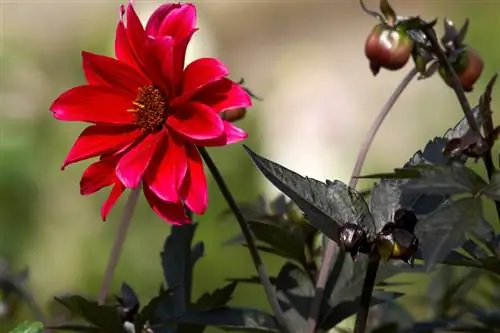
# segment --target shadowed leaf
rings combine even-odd
[[[261,284],[261,282],[258,276],[251,276],[253,277],[245,278],[230,278],[226,279],[227,281],[234,282],[242,283],[257,284]],[[270,277],[271,284],[275,285],[276,283],[277,278],[275,277]]]
[[[426,268],[431,269],[437,263],[443,260],[452,250],[461,246],[466,240],[466,233],[471,231],[481,224],[482,219],[482,210],[481,201],[473,198],[466,198],[452,202],[448,202],[439,209],[418,223],[416,227],[416,234],[419,240]]]
[[[73,295],[69,296],[56,298],[56,301],[66,307],[71,313],[73,315],[81,317],[91,324],[109,333],[125,333],[125,331],[120,320],[117,310],[115,307],[105,305],[101,306],[94,302],[77,295]]]
[[[357,313],[358,313],[360,305],[360,300],[358,296],[356,299],[342,302],[331,308],[323,319],[321,326],[322,329],[330,329],[334,327],[339,323]],[[370,306],[374,306],[376,305],[394,301],[396,299],[404,295],[405,294],[399,293],[383,292],[379,292],[374,294],[370,302]]]
[[[273,316],[260,310],[248,308],[225,308],[205,312],[207,311],[197,311],[189,312],[174,321],[180,324],[184,324],[210,326],[214,326],[225,330],[251,332],[279,332],[278,326]]]
[[[195,307],[199,310],[211,310],[223,307],[229,302],[235,289],[237,285],[237,282],[233,282],[221,288],[217,288],[214,292],[210,293],[205,293],[196,301]]]
[[[177,308],[181,309],[185,309],[190,300],[190,293],[192,274],[192,264],[191,245],[197,225],[194,223],[180,226],[172,226],[171,233],[166,239],[163,252],[161,254],[161,258],[164,276],[168,287],[171,293]]]
[[[303,271],[297,266],[291,263],[286,263],[282,268],[277,278],[276,285],[278,300],[285,316],[288,320],[292,327],[296,328],[299,333],[307,330],[307,323],[310,307],[315,291],[315,287],[305,272]]]

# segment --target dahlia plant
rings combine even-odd
[[[103,221],[126,189],[130,193],[97,300],[77,295],[68,295],[54,299],[72,314],[70,320],[48,319],[23,284],[26,275],[0,269],[0,289],[28,300],[38,321],[19,325],[15,332],[37,332],[44,329],[53,330],[118,333],[133,332],[202,332],[212,326],[231,331],[266,332],[309,332],[346,331],[345,320],[355,315],[354,332],[500,332],[500,292],[488,288],[483,301],[494,305],[493,310],[465,294],[472,288],[483,288],[477,281],[500,282],[500,237],[495,229],[500,213],[500,176],[492,151],[500,130],[492,121],[491,100],[496,74],[489,82],[475,107],[470,106],[466,93],[471,92],[482,73],[484,64],[478,52],[465,43],[468,20],[458,31],[451,20],[444,19],[444,35],[439,39],[434,29],[437,20],[427,21],[418,16],[399,16],[386,0],[380,0],[380,11],[370,10],[360,1],[362,11],[377,20],[364,43],[368,69],[376,76],[381,70],[398,71],[411,63],[412,67],[376,118],[360,150],[349,184],[333,179],[324,182],[303,176],[258,154],[245,144],[243,148],[260,173],[284,194],[270,201],[261,198],[251,203],[237,202],[206,148],[239,143],[248,137],[247,133],[233,124],[244,117],[256,97],[242,83],[230,80],[228,68],[217,58],[202,58],[185,65],[186,50],[197,29],[196,7],[192,4],[162,4],[152,14],[144,27],[136,14],[133,3],[120,7],[120,18],[117,25],[114,57],[82,52],[82,65],[87,83],[69,89],[56,98],[50,108],[55,119],[88,123],[69,151],[62,168],[87,159],[94,159],[82,175],[80,189],[81,195],[89,195],[107,187],[111,189],[101,211]],[[361,170],[370,146],[383,121],[405,89],[415,77],[422,81],[436,73],[444,80],[443,89],[453,89],[463,113],[444,134],[433,138],[401,167],[392,172],[361,176]],[[257,275],[232,279],[225,286],[192,298],[193,268],[204,254],[204,242],[192,243],[197,226],[195,216],[205,212],[209,203],[205,165],[217,184],[241,230],[226,244],[243,245],[249,250]],[[108,295],[113,273],[141,190],[153,211],[172,228],[163,245],[161,264],[165,279],[157,296],[142,305],[132,286],[125,282],[112,300]],[[437,279],[430,284],[431,299],[425,304],[435,311],[425,321],[412,315],[396,301],[406,296],[390,278],[402,273],[436,272]],[[236,287],[245,282],[262,286],[272,311],[229,304]],[[261,257],[262,251],[286,259],[277,276],[269,276]],[[497,218],[486,220],[483,211],[484,200],[496,204]],[[484,161],[488,176],[485,180],[465,163]],[[356,189],[359,178],[379,179],[370,190],[360,191]]]

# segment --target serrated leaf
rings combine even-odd
[[[421,175],[421,178],[409,180],[404,186],[404,190],[409,191],[413,191],[428,194],[450,195],[466,193],[474,194],[487,185],[487,184],[477,173],[465,166],[455,164],[457,165],[450,165],[416,166]]]
[[[449,140],[462,137],[471,131],[466,117],[463,117],[454,127],[450,128],[444,133],[443,137],[437,137],[427,143],[423,150],[417,151],[408,161],[404,166],[406,168],[420,164],[425,164],[444,165],[450,163],[450,158],[444,155],[443,151],[446,145]],[[440,194],[434,195],[404,191],[401,189],[400,203],[402,207],[412,209],[417,216],[422,217],[431,213],[447,200],[448,196]],[[387,188],[394,188],[397,186],[401,186],[407,182],[407,180],[383,180],[374,186],[376,187],[385,182],[390,182],[393,184]],[[483,121],[478,105],[472,111],[475,121],[481,126]],[[455,163],[460,163],[464,164],[469,157],[463,154],[454,159]]]
[[[56,297],[55,300],[64,306],[74,315],[80,316],[89,323],[94,325],[109,333],[125,333],[116,308],[111,306],[103,305],[98,305],[95,301],[90,301],[78,295],[70,295],[72,296],[60,297]]]
[[[165,280],[175,300],[173,301],[178,309],[185,309],[190,300],[192,272],[192,262],[191,245],[197,225],[196,223],[179,226],[172,226],[171,233],[166,239],[161,257],[163,271]]]
[[[24,322],[19,325],[12,330],[11,333],[41,333],[43,330],[43,324],[40,322]]]
[[[178,298],[174,294],[172,290],[162,290],[159,295],[155,297],[143,308],[139,314],[135,324],[136,332],[140,332],[146,322],[149,322],[151,326],[160,325],[170,322],[182,316],[186,312],[186,308],[180,308],[176,302]],[[170,326],[162,327],[161,333],[176,333],[177,326],[171,324]],[[156,329],[154,333],[157,333]]]
[[[223,307],[229,302],[232,296],[237,285],[237,282],[233,282],[221,288],[217,288],[214,292],[210,293],[204,293],[198,300],[195,305],[198,310],[211,310]]]
[[[374,229],[373,221],[367,221],[372,217],[369,214],[367,205],[363,198],[359,195],[353,197],[353,192],[344,183],[337,181],[323,183],[314,179],[302,176],[280,165],[260,156],[244,145],[245,149],[257,167],[268,180],[286,195],[291,198],[304,213],[309,223],[315,227],[325,235],[338,243],[340,229],[339,224],[343,224],[347,222],[358,223],[367,228]]]
[[[396,169],[392,176],[393,179],[410,179],[403,185],[405,191],[418,192],[428,194],[451,195],[465,193],[476,193],[487,186],[487,183],[477,174],[472,170],[462,165],[434,165],[423,164],[419,165],[414,165],[405,169]],[[384,178],[390,179],[388,173]]]
[[[297,266],[291,263],[286,263],[281,269],[276,281],[276,288],[278,300],[285,316],[293,328],[294,327],[300,332],[307,330],[307,322],[311,304],[315,291],[315,287],[306,273]]]
[[[453,202],[449,202],[433,213],[429,215],[423,220],[416,224],[416,233],[419,241],[426,267],[429,270],[437,263],[443,260],[452,250],[461,246],[466,240],[465,233],[471,230],[482,220],[482,208],[481,201],[473,198],[465,198]]]
[[[357,313],[358,313],[360,305],[360,300],[358,296],[356,299],[352,300],[344,301],[331,308],[325,316],[322,321],[321,328],[328,330],[334,327],[339,323]],[[391,302],[404,295],[405,294],[400,293],[384,292],[378,292],[373,295],[369,306],[374,306],[380,304]]]
[[[213,326],[227,330],[235,331],[256,332],[280,332],[276,321],[272,315],[257,309],[247,308],[234,308],[226,308],[209,311],[192,311],[175,320],[176,323],[185,324],[209,326]]]
[[[273,224],[255,221],[251,221],[250,224],[251,229],[256,238],[274,248],[281,256],[295,260],[302,264],[306,261],[304,250],[306,245],[303,240],[294,235],[282,226]]]

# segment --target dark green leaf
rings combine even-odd
[[[226,279],[227,281],[241,283],[257,284],[261,284],[260,278],[257,276],[251,276],[253,277],[245,278],[230,278]],[[275,285],[277,278],[275,277],[270,277],[271,284]]]
[[[104,305],[98,305],[96,302],[90,301],[78,295],[73,295],[71,296],[54,298],[64,306],[74,315],[82,317],[88,322],[96,326],[109,333],[125,333],[117,311],[115,307]]]
[[[293,234],[283,226],[276,224],[267,223],[262,221],[249,221],[251,229],[256,239],[267,244],[277,251],[275,252],[286,258],[289,258],[303,264],[306,260],[304,251],[306,245],[302,239]]]
[[[11,333],[41,333],[43,330],[43,324],[40,322],[24,322],[19,325],[12,330]]]
[[[159,295],[155,297],[143,308],[139,314],[135,324],[136,332],[140,331],[146,322],[148,322],[153,326],[171,322],[175,319],[181,317],[186,312],[186,308],[178,306],[176,302],[178,298],[175,296],[175,292],[169,289],[161,291]],[[155,333],[161,332],[162,333],[176,333],[176,325],[169,325],[171,326],[162,327],[161,331],[155,331]]]
[[[412,191],[429,194],[451,195],[465,193],[470,193],[474,194],[488,185],[482,178],[473,171],[465,166],[456,164],[454,165],[419,165],[412,167],[420,172],[421,177],[417,179],[412,179],[404,185],[404,190],[408,191]]]
[[[338,181],[323,183],[314,179],[302,176],[282,166],[256,154],[251,149],[244,145],[247,152],[257,167],[267,179],[285,194],[293,200],[304,213],[309,223],[331,239],[338,242],[340,229],[338,225],[348,222],[356,223],[360,221],[363,226],[374,230],[373,221],[368,221],[371,217],[369,214],[367,204],[359,194],[357,195],[344,184]]]
[[[175,322],[185,324],[209,326],[213,326],[227,330],[233,330],[249,332],[279,332],[278,326],[273,316],[260,310],[248,308],[225,308],[209,311],[190,311],[181,317],[176,319]]]
[[[436,165],[423,164],[410,166],[404,169],[395,169],[395,172],[391,174],[378,174],[386,179],[410,179],[404,186],[404,190],[428,194],[432,194],[449,195],[465,193],[476,193],[480,190],[485,188],[487,184],[480,176],[470,169],[462,165]],[[371,177],[378,176],[373,174]]]
[[[175,300],[173,301],[178,309],[185,309],[190,300],[192,272],[192,264],[191,245],[197,225],[194,223],[180,226],[172,226],[171,233],[166,239],[163,252],[161,254],[162,266],[165,280]]]
[[[450,158],[444,155],[443,151],[446,145],[449,140],[462,137],[471,131],[467,120],[464,116],[454,127],[447,130],[442,137],[437,137],[427,143],[423,150],[417,151],[403,167],[407,168],[415,165],[424,164],[444,165],[450,163]],[[431,213],[441,205],[449,196],[440,194],[436,195],[432,195],[403,191],[399,200],[402,207],[411,209],[419,216],[424,216]],[[387,188],[392,188],[403,185],[408,180],[382,180],[379,184],[385,182],[390,182],[393,184]],[[472,111],[475,119],[479,126],[483,121],[477,105]],[[468,157],[463,154],[454,159],[455,162],[463,164],[467,161]]]
[[[493,174],[493,175],[489,185],[488,184],[482,192],[482,193],[489,198],[496,201],[500,201],[500,169]]]
[[[427,269],[431,269],[435,264],[443,260],[452,250],[461,246],[465,241],[466,233],[474,229],[482,220],[482,206],[480,200],[472,198],[466,198],[455,201],[449,201],[439,209],[422,220],[417,223],[416,230],[416,234],[418,238]]]
[[[199,310],[211,310],[223,307],[229,302],[235,289],[237,285],[237,282],[233,282],[221,288],[217,288],[214,292],[210,293],[205,293],[200,297],[196,303],[196,308]]]
[[[278,276],[276,283],[277,296],[281,307],[285,316],[291,324],[294,327],[300,332],[307,330],[307,322],[309,314],[311,302],[315,292],[315,287],[306,273],[297,266],[291,263],[286,263],[282,268]]]
[[[336,305],[330,309],[322,321],[321,328],[329,330],[334,327],[339,323],[353,315],[357,313],[359,309],[360,301],[359,297],[355,298],[357,299],[342,302]],[[400,293],[379,292],[375,293],[371,300],[370,305],[373,306],[384,303],[391,302],[405,294]]]

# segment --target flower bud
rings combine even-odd
[[[370,62],[370,68],[374,76],[378,74],[381,67],[389,70],[398,70],[405,66],[411,55],[413,47],[413,41],[407,34],[407,33],[396,28],[389,27],[383,24],[379,24],[374,28],[372,32],[368,37],[365,44],[365,55]]]
[[[467,46],[466,48],[461,51],[452,65],[458,77],[460,83],[465,92],[472,92],[474,85],[481,75],[484,65],[483,61],[477,51]],[[439,73],[448,86],[452,87],[452,75],[444,66],[440,66]]]
[[[229,122],[234,122],[240,120],[244,118],[246,114],[246,108],[238,108],[236,109],[231,109],[224,111],[220,113],[221,118]]]

